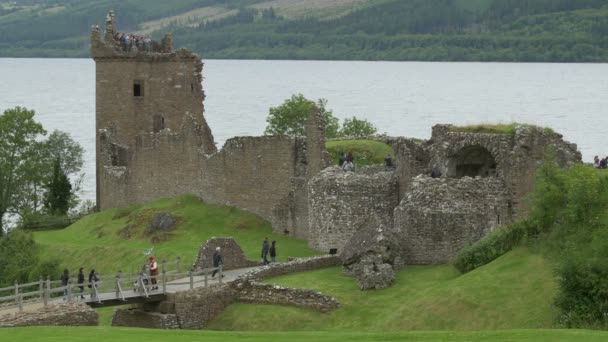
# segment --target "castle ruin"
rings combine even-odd
[[[524,197],[532,189],[535,171],[542,161],[548,146],[552,147],[561,165],[566,166],[582,159],[575,145],[564,141],[560,134],[534,127],[520,126],[514,134],[465,133],[451,131],[449,124],[434,126],[430,141],[401,138],[373,137],[393,147],[396,169],[392,171],[371,167],[355,173],[345,173],[331,165],[325,146],[325,125],[321,113],[313,112],[308,119],[305,137],[269,136],[232,138],[218,151],[204,116],[202,78],[203,64],[200,57],[185,49],[173,51],[171,35],[166,35],[161,43],[152,42],[144,48],[125,48],[116,38],[114,15],[109,13],[103,36],[98,27],[91,29],[91,54],[96,63],[96,141],[97,205],[101,210],[187,194],[197,195],[207,203],[229,205],[252,212],[270,221],[275,231],[308,240],[311,247],[327,252],[331,250],[341,253],[355,232],[368,226],[380,224],[398,237],[402,262],[406,264],[429,264],[446,262],[462,247],[477,240],[497,227],[511,222],[526,211]],[[444,172],[442,178],[431,178],[427,175],[434,164]]]

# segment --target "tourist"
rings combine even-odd
[[[276,261],[276,242],[277,241],[273,240],[270,247],[269,252],[271,260],[271,263],[275,263]]]
[[[346,161],[349,162],[354,163],[354,159],[353,154],[352,152],[349,152],[346,158]]]
[[[150,262],[149,265],[151,280],[151,286],[152,284],[151,290],[157,290],[158,288],[157,284],[158,266],[154,256],[150,256],[149,259]]]
[[[64,296],[63,301],[67,300],[68,290],[69,277],[69,273],[68,269],[64,269],[64,270],[60,278],[62,287],[65,287],[64,292],[63,291]]]
[[[606,169],[607,167],[607,158],[604,158],[600,160],[599,167],[601,169]]]
[[[83,296],[84,290],[84,286],[83,286],[85,278],[83,271],[83,267],[80,267],[79,270],[77,282],[79,284],[80,294],[80,299],[84,299],[84,294]]]
[[[266,237],[263,243],[261,254],[262,261],[263,265],[265,265],[269,264],[269,262],[267,258],[269,250],[269,247],[268,238]]]
[[[89,284],[88,287],[91,288],[91,299],[96,299],[97,297],[96,288],[97,290],[98,285],[97,283],[99,280],[98,276],[94,269],[92,269],[89,274],[88,279]]]
[[[355,167],[353,162],[347,160],[342,167],[343,171],[348,172],[353,172],[355,171]]]
[[[340,152],[339,159],[339,166],[342,167],[346,160],[346,156],[344,152]]]
[[[223,263],[223,259],[221,253],[221,249],[218,245],[218,248],[217,246],[213,255],[213,267],[215,268],[212,273],[212,277],[216,276],[215,275],[219,270],[220,265],[224,264]]]
[[[392,170],[393,166],[392,159],[390,155],[391,154],[387,154],[385,158],[385,170],[388,171]]]
[[[596,155],[594,158],[594,167],[599,169],[600,167],[600,160],[598,156]]]
[[[434,178],[439,178],[443,175],[442,174],[439,168],[435,165],[432,168],[431,173],[431,177]]]

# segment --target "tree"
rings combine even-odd
[[[53,169],[53,175],[47,187],[47,191],[44,206],[48,212],[53,215],[66,215],[70,207],[70,201],[72,194],[72,187],[70,181],[61,166],[60,158],[56,158]]]
[[[326,123],[326,137],[333,138],[337,136],[339,124],[338,119],[334,117],[331,111],[326,109],[327,100],[323,99],[319,99],[316,103],[306,98],[301,94],[297,94],[288,99],[281,105],[277,107],[270,107],[269,114],[266,120],[268,124],[264,133],[267,135],[275,135],[282,134],[292,136],[305,136],[305,123],[311,111],[318,109],[324,116]]]
[[[353,116],[352,119],[345,119],[343,126],[339,133],[340,136],[357,137],[363,137],[373,135],[377,132],[377,128],[371,123],[365,119],[361,120]]]
[[[7,213],[17,214],[22,217],[31,214],[35,214],[43,207],[44,201],[55,172],[54,164],[59,160],[59,167],[68,181],[70,176],[74,178],[75,186],[71,186],[71,191],[69,207],[76,206],[76,194],[83,176],[78,174],[83,164],[83,148],[66,133],[55,130],[46,141],[39,138],[47,133],[41,125],[34,120],[35,112],[21,107],[17,107],[5,111],[0,117],[0,235],[5,231],[1,221]]]
[[[47,134],[41,125],[33,120],[35,112],[19,107],[6,110],[0,117],[0,235],[4,232],[3,220],[6,213],[13,207],[16,200],[16,196],[29,175],[32,165],[29,161],[34,156],[40,144],[36,139],[41,135]]]

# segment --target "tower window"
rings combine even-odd
[[[139,81],[135,81],[135,82],[133,86],[133,96],[136,97],[142,97],[143,95],[143,82]]]

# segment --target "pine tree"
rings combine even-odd
[[[47,194],[45,202],[45,207],[50,214],[57,215],[66,215],[69,208],[72,186],[69,179],[61,167],[61,163],[59,158],[57,158],[54,164],[54,168],[52,178],[47,187]]]

